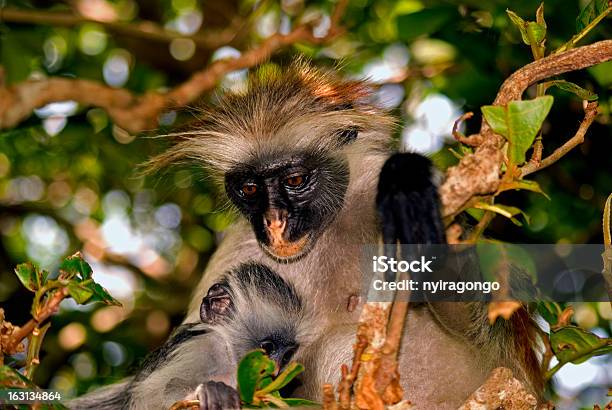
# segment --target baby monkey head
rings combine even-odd
[[[299,347],[303,332],[300,328],[304,318],[304,311],[301,299],[297,294],[293,286],[283,280],[279,275],[263,265],[252,263],[241,265],[229,273],[219,282],[212,285],[202,301],[200,312],[201,320],[205,323],[214,326],[230,343],[235,359],[239,360],[248,352],[255,349],[263,349],[276,364],[277,371],[283,369],[293,358]]]

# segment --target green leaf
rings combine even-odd
[[[536,22],[528,22],[526,29],[528,38],[532,38],[536,45],[541,44],[545,40],[546,36],[546,25],[541,24]],[[531,41],[528,43],[531,44]]]
[[[612,352],[612,339],[608,338],[601,338],[594,334],[574,326],[568,326],[556,331],[551,332],[550,338],[551,346],[556,356],[561,364],[570,362],[576,364],[582,363],[592,357],[606,354]]]
[[[89,289],[85,286],[75,282],[71,281],[67,286],[69,294],[78,304],[85,304],[90,300],[94,293],[93,291]]]
[[[322,405],[320,403],[304,399],[294,398],[283,398],[283,401],[290,407],[311,406],[318,406]]]
[[[560,305],[556,302],[548,301],[540,301],[537,306],[537,310],[540,315],[552,326],[558,323],[559,316],[563,310]]]
[[[428,35],[436,32],[454,19],[458,15],[455,7],[441,6],[439,7],[428,8],[415,12],[397,16],[396,21],[399,38],[406,42],[410,42],[421,35]]]
[[[92,282],[87,285],[87,287],[93,294],[92,298],[91,298],[90,302],[95,302],[97,301],[102,302],[108,305],[121,306],[121,303],[110,295],[108,291],[103,287],[97,283]]]
[[[565,91],[567,91],[576,95],[583,100],[593,101],[598,99],[598,95],[575,84],[564,80],[554,80],[543,83],[546,89],[552,86],[555,86]]]
[[[256,391],[260,386],[262,379],[269,377],[275,372],[275,362],[266,356],[263,350],[259,349],[250,352],[242,358],[238,366],[237,375],[238,389],[242,401],[248,404],[252,403]]]
[[[480,209],[473,208],[469,208],[465,210],[468,214],[478,221],[480,221],[484,215],[484,211]]]
[[[519,16],[514,12],[509,9],[505,10],[513,24],[519,29],[522,40],[526,45],[531,45],[533,40],[534,45],[540,45],[545,40],[546,34],[546,24],[543,18],[543,11],[542,4],[538,10],[537,21],[536,22],[526,21]]]
[[[83,258],[79,251],[73,255],[64,259],[60,266],[60,270],[64,271],[70,275],[70,277],[78,276],[80,280],[85,280],[90,279],[92,274],[92,270],[90,266]]]
[[[536,11],[536,22],[545,26],[546,28],[546,23],[544,17],[544,2],[542,2]]]
[[[18,387],[32,388],[36,387],[34,383],[20,373],[16,370],[6,365],[0,367],[0,386],[4,388],[20,388]]]
[[[519,30],[520,31],[523,42],[527,45],[529,45],[529,39],[527,35],[526,28],[527,22],[523,19],[517,14],[511,10],[507,8],[506,12],[512,22]]]
[[[483,202],[479,202],[473,206],[478,209],[491,211],[501,215],[509,219],[519,226],[523,225],[513,217],[520,214],[522,214],[528,224],[529,222],[529,216],[525,212],[520,209],[516,207],[498,204],[488,204]]]
[[[515,180],[508,183],[503,183],[503,188],[499,189],[504,191],[513,189],[522,190],[526,190],[542,194],[545,197],[550,201],[550,198],[542,189],[536,181],[530,180]]]
[[[299,374],[304,371],[304,366],[298,363],[294,362],[289,364],[277,378],[259,391],[256,393],[266,394],[274,391],[278,391],[289,383],[293,379]]]
[[[518,165],[525,162],[525,153],[531,146],[537,134],[553,103],[553,96],[543,96],[532,100],[520,101],[512,101],[506,106],[483,106],[481,110],[487,122],[495,132],[505,137],[508,141],[509,145],[508,154],[510,162]]]
[[[15,267],[15,273],[23,285],[29,290],[34,292],[39,289],[41,285],[39,281],[40,278],[34,265],[30,262],[20,264]]]
[[[583,8],[576,19],[576,33],[579,33],[594,20],[598,16],[603,13],[608,9],[608,0],[592,0]]]

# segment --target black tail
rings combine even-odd
[[[385,244],[446,244],[446,239],[440,211],[440,202],[436,187],[432,180],[432,165],[430,160],[422,155],[411,153],[398,153],[390,157],[383,166],[380,174],[376,204],[382,227],[383,240]]]

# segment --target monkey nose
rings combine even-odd
[[[287,212],[283,210],[275,209],[270,209],[265,213],[264,218],[265,223],[267,228],[272,231],[280,231],[281,235],[284,230],[286,224],[287,216]]]

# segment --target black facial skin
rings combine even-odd
[[[288,364],[289,364],[292,358],[299,346],[292,338],[282,334],[273,334],[260,342],[258,347],[264,350],[268,357],[277,363],[277,367],[280,371]]]
[[[349,170],[345,160],[318,153],[299,153],[294,155],[282,158],[275,154],[259,158],[248,164],[244,164],[228,173],[225,180],[226,191],[229,197],[251,224],[257,239],[264,250],[272,257],[281,261],[290,261],[306,255],[320,234],[334,218],[342,207],[349,180]],[[290,245],[306,238],[307,243],[289,254],[275,252],[271,242],[269,225],[274,218],[283,220],[282,241]]]

